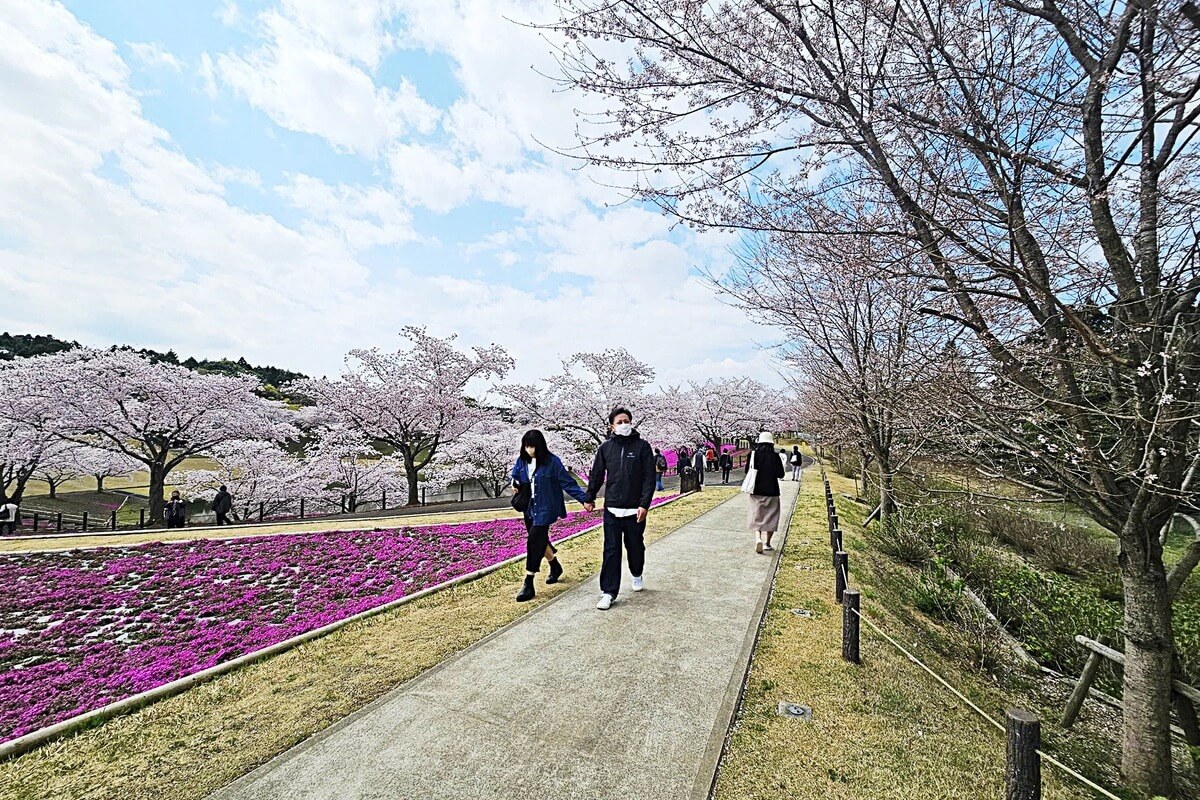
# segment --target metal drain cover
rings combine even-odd
[[[782,701],[778,703],[777,711],[778,715],[786,717],[795,718],[804,721],[811,721],[812,717],[812,708],[799,704]]]
[[[813,618],[813,612],[806,609],[795,608],[791,609],[791,613],[796,616],[803,618]]]

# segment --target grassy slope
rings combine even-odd
[[[134,800],[201,798],[531,610],[599,570],[601,535],[594,531],[559,548],[566,571],[565,584],[545,588],[538,582],[539,600],[521,605],[512,602],[524,572],[522,564],[511,565],[473,582],[439,592],[280,655],[239,670],[179,695],[44,747],[0,765],[0,800],[30,800],[44,797]],[[658,539],[733,495],[734,488],[711,488],[650,513],[647,541]]]
[[[996,798],[1004,795],[1005,742],[1000,734],[864,625],[862,633],[862,664],[856,667],[841,661],[841,609],[832,600],[833,579],[821,487],[815,469],[806,479],[784,552],[778,578],[733,734],[719,774],[715,800],[906,798],[914,800]],[[873,582],[861,545],[860,510],[839,498],[848,547],[852,547],[852,582],[864,592],[864,613],[899,640],[990,713],[1001,714],[1007,703],[995,687],[933,653],[922,641],[927,634],[902,607],[903,602]],[[1047,765],[1044,798],[1085,798],[1091,795],[1075,786],[1064,785]],[[815,720],[810,724],[776,716],[776,706],[782,699],[813,706]],[[851,492],[851,481],[833,474],[834,492]],[[815,611],[814,619],[804,619],[789,613],[795,607]]]

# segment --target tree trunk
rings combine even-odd
[[[1172,663],[1174,652],[1170,603],[1161,559],[1146,560],[1123,551],[1121,558],[1125,602],[1124,621],[1126,663],[1124,668],[1123,691],[1122,772],[1130,787],[1151,796],[1171,796],[1173,787],[1171,755],[1170,725]]]
[[[412,506],[419,504],[418,472],[412,460],[409,456],[405,455],[404,460],[404,465],[408,486],[408,498],[407,505]]]
[[[891,512],[894,508],[894,504],[892,499],[893,493],[893,475],[891,471],[885,467],[881,460],[878,467],[878,473],[880,488],[880,510],[879,521],[882,527],[886,522]]]
[[[57,490],[57,484],[54,480],[47,479],[47,483],[49,488],[49,492],[48,495],[49,499],[55,499]]]
[[[149,517],[151,523],[160,523],[164,521],[165,495],[165,480],[167,472],[165,464],[160,462],[156,462],[149,465]]]
[[[104,481],[106,476],[99,474],[94,476],[97,482],[97,486],[96,493],[103,493],[103,487]]]

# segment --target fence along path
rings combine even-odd
[[[1098,794],[1111,800],[1122,800],[1118,796],[1047,753],[1041,748],[1040,721],[1036,716],[1022,709],[1009,709],[1004,723],[987,713],[939,674],[898,642],[861,611],[859,592],[851,588],[848,555],[843,546],[843,535],[829,479],[822,466],[821,473],[825,496],[835,582],[834,587],[835,601],[843,607],[843,659],[853,663],[861,663],[859,622],[863,622],[874,632],[990,724],[1006,736],[1007,757],[1006,776],[1006,797],[1010,800],[1038,800],[1041,796],[1041,780],[1040,763],[1043,759]]]

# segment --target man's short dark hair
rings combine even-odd
[[[609,423],[611,426],[618,415],[625,414],[632,420],[633,416],[631,412],[626,408],[618,406],[611,411],[608,418]]]
[[[219,491],[227,491],[227,489],[226,485],[222,485],[219,487]]]

